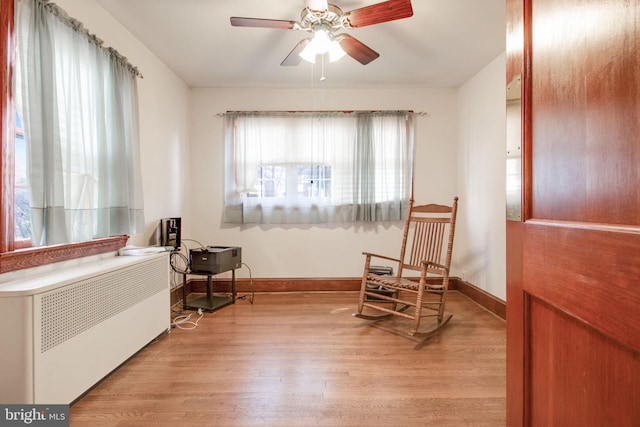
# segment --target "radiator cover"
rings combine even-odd
[[[169,265],[167,253],[154,255],[114,257],[6,283],[0,285],[0,340],[2,344],[0,370],[0,402],[26,404],[68,404],[72,402],[152,340],[170,328]]]

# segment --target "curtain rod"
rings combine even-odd
[[[412,110],[342,110],[344,111],[336,110],[335,111],[329,110],[312,110],[310,111],[229,111],[222,113],[217,113],[215,117],[223,117],[230,114],[241,113],[268,113],[281,114],[304,113],[337,113],[350,114],[358,112],[368,112],[372,113],[383,112],[398,111],[407,112],[418,116],[425,117],[431,116],[426,112],[415,112]]]
[[[97,45],[101,49],[106,51],[119,62],[127,68],[135,77],[143,78],[143,76],[137,67],[127,61],[129,60],[112,47],[105,47],[103,41],[94,34],[91,34],[80,21],[69,16],[66,11],[54,3],[51,3],[50,0],[38,0],[47,10],[55,16],[63,23],[75,31],[85,36],[90,41]]]

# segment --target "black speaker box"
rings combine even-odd
[[[192,273],[216,274],[235,269],[240,268],[242,263],[241,256],[242,249],[239,247],[217,246],[208,246],[205,248],[189,250],[190,269]]]

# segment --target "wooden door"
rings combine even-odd
[[[507,0],[507,82],[522,74],[523,141],[522,219],[507,222],[507,426],[640,426],[640,2],[636,0]]]

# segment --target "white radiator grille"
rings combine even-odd
[[[71,284],[42,296],[41,315],[41,333],[40,352],[44,353],[81,333],[131,307],[150,296],[167,289],[167,263],[163,256],[102,274]]]

